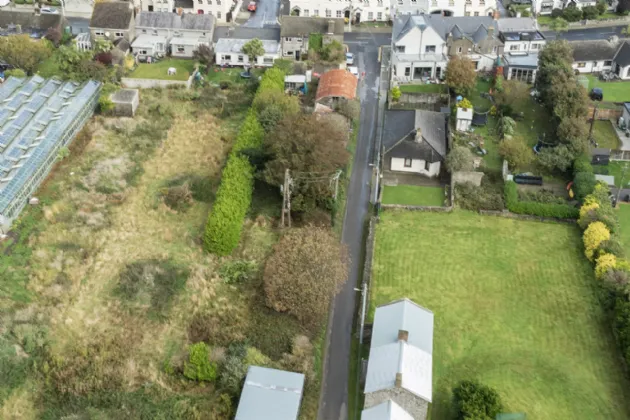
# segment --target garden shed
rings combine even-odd
[[[473,108],[459,108],[458,106],[456,116],[456,127],[457,131],[469,131],[472,123],[473,117]]]
[[[137,108],[139,104],[139,89],[121,89],[111,95],[110,98],[114,105],[114,115],[120,116],[133,117]]]

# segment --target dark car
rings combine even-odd
[[[592,100],[602,101],[603,99],[603,90],[600,88],[593,88],[590,93],[589,95]]]

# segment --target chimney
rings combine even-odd
[[[416,142],[421,143],[422,141],[422,131],[420,127],[419,126],[416,130]],[[399,330],[399,340],[401,339],[400,336],[401,332],[405,332],[406,333],[406,337],[408,337],[408,333],[407,331]],[[405,341],[407,341],[406,338]]]
[[[494,36],[494,28],[493,26],[489,26],[487,31],[488,33],[488,38],[493,38]]]
[[[395,387],[397,388],[401,388],[402,386],[402,373],[397,373],[396,376],[395,383]]]
[[[333,20],[329,20],[328,23],[328,34],[332,34],[334,33],[334,29],[335,23]]]
[[[500,17],[500,12],[497,10],[496,10],[493,15],[493,17],[495,21],[499,19]]]
[[[402,341],[407,342],[408,340],[408,331],[404,330],[399,330],[398,333],[398,341]]]

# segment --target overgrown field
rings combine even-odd
[[[405,296],[435,312],[432,420],[452,419],[451,388],[462,379],[476,379],[497,389],[509,412],[525,412],[530,419],[563,419],[586,418],[629,419],[630,385],[619,368],[621,360],[597,297],[592,270],[584,256],[579,229],[575,226],[521,221],[479,215],[463,211],[447,214],[385,211],[377,228],[370,317],[376,306]]]
[[[63,160],[39,193],[43,206],[26,211],[11,240],[1,244],[0,288],[0,419],[120,418],[147,419],[231,419],[238,400],[214,383],[203,384],[185,379],[182,372],[189,344],[204,340],[210,344],[212,361],[219,362],[235,350],[228,345],[239,342],[262,363],[280,368],[284,353],[290,353],[295,336],[304,332],[295,319],[265,307],[259,271],[278,237],[271,224],[276,204],[266,191],[255,193],[253,209],[247,219],[239,248],[229,257],[219,258],[202,251],[201,236],[219,181],[221,168],[254,93],[241,89],[235,92],[215,91],[205,97],[178,89],[143,91],[138,115],[134,119],[97,117],[73,144],[70,156]],[[317,384],[309,385],[301,411],[309,416],[317,409]]]

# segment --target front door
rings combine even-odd
[[[358,11],[356,14],[355,20],[355,24],[359,24],[361,20],[360,19],[361,15]]]
[[[204,11],[202,9],[198,9],[198,14],[204,14]]]
[[[155,11],[154,10],[154,6],[153,5],[149,5],[148,7],[148,11],[151,12]]]
[[[299,49],[295,51],[295,58],[296,60],[300,60],[300,55],[301,51]]]

